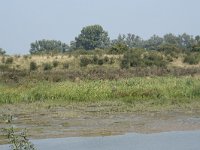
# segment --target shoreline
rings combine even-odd
[[[156,133],[174,131],[185,131],[200,130],[200,110],[173,109],[175,110],[146,111],[142,112],[136,111],[130,111],[124,112],[120,111],[120,107],[124,106],[118,106],[118,112],[112,108],[116,107],[106,103],[104,104],[98,105],[94,103],[89,105],[83,104],[76,105],[74,104],[61,104],[63,103],[52,104],[45,102],[43,103],[22,104],[8,105],[0,106],[1,118],[5,118],[0,120],[0,128],[6,128],[12,125],[18,131],[26,128],[28,132],[28,138],[35,139],[61,138],[66,137],[79,137],[121,135],[127,133]],[[1,136],[0,139],[0,144],[7,144],[5,137]],[[9,115],[12,115],[12,119],[9,124],[8,121]],[[7,121],[5,116],[7,115]]]

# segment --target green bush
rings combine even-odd
[[[90,58],[86,57],[81,57],[80,60],[80,65],[81,67],[85,67],[91,63],[92,62]]]
[[[127,45],[123,43],[117,43],[112,46],[111,47],[109,51],[110,54],[123,54],[123,53],[128,51],[128,49],[129,49]]]
[[[44,71],[51,70],[53,68],[51,64],[49,63],[44,63],[43,65],[43,69]]]
[[[130,50],[129,50],[125,53],[120,65],[122,69],[124,68],[128,69],[126,68],[133,67],[137,67],[142,66],[143,62],[142,59],[142,55],[144,52],[144,50],[140,49],[132,49]]]
[[[125,68],[133,67],[137,67],[154,66],[163,67],[167,65],[167,60],[166,62],[164,58],[161,54],[161,53],[154,51],[146,51],[142,49],[133,49],[131,50],[130,50],[125,53],[120,65],[122,69]]]
[[[8,57],[10,58],[7,58],[5,63],[8,64],[12,64],[13,62],[13,57]]]
[[[145,66],[155,66],[162,67],[166,66],[167,62],[165,61],[163,56],[157,52],[156,51],[152,51],[147,54],[145,54],[143,59]]]
[[[99,59],[98,61],[98,65],[103,65],[104,64],[104,60],[103,59]]]
[[[59,64],[59,62],[55,60],[53,62],[53,67],[56,68]]]
[[[92,63],[94,64],[98,64],[98,61],[99,59],[97,55],[94,55],[92,59]]]
[[[107,56],[104,57],[104,62],[107,63],[109,62],[109,57]]]
[[[37,66],[36,62],[32,61],[31,63],[30,61],[30,71],[32,71],[37,70]]]
[[[128,69],[130,66],[130,64],[128,60],[124,58],[123,58],[121,62],[120,67],[123,69]]]
[[[63,69],[68,69],[69,68],[69,64],[70,63],[66,62],[64,63],[63,64]]]
[[[184,63],[187,63],[191,65],[198,64],[200,62],[200,58],[199,54],[194,53],[186,55],[184,59]]]

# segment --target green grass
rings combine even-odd
[[[13,85],[0,84],[0,103],[5,104],[25,102],[29,103],[39,101],[48,101],[79,102],[88,102],[111,101],[121,101],[125,103],[134,105],[155,106],[163,106],[176,105],[189,104],[195,102],[200,103],[200,79],[189,77],[156,77],[150,78],[140,77],[136,77],[136,78],[116,80],[98,80],[94,81],[90,80],[73,82],[71,81],[67,81],[55,83],[51,82],[43,82],[29,83],[18,85],[13,86]]]

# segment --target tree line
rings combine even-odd
[[[116,39],[112,40],[110,38],[107,31],[105,31],[101,25],[92,25],[83,27],[80,34],[72,41],[68,44],[62,42],[58,40],[44,40],[46,39],[36,41],[30,44],[30,54],[63,53],[78,50],[86,50],[86,51],[98,49],[108,50],[107,51],[112,54],[119,54],[123,53],[129,49],[135,48],[139,48],[147,50],[168,51],[189,51],[189,52],[193,51],[197,52],[200,51],[200,36],[194,36],[184,33],[180,35],[175,35],[171,33],[165,34],[163,37],[156,35],[151,36],[149,39],[145,40],[139,36],[131,33],[127,34],[120,34]],[[6,54],[4,49],[0,49],[0,55]]]

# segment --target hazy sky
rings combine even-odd
[[[176,34],[186,33],[194,35],[200,35],[200,0],[1,0],[0,9],[0,47],[6,50],[8,54],[24,54],[29,53],[30,43],[36,40],[49,39],[61,40],[63,42],[68,43],[72,40],[79,34],[82,27],[94,24],[99,24],[103,26],[105,30],[109,32],[111,39],[116,38],[119,33],[133,33],[145,38],[149,38],[152,34],[162,35],[170,32]]]

